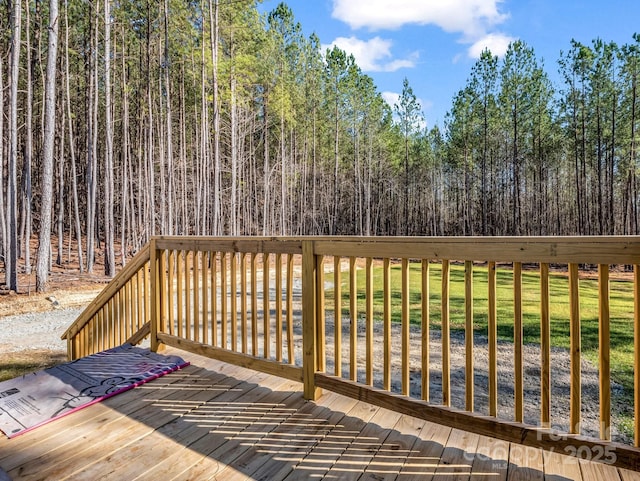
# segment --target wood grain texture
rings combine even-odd
[[[10,440],[0,437],[0,466],[15,481],[31,479],[103,479],[107,480],[204,479],[211,477],[221,480],[269,479],[273,481],[310,479],[409,480],[494,479],[521,480],[639,481],[640,473],[562,455],[560,446],[552,453],[460,429],[472,425],[465,419],[455,429],[330,392],[313,402],[304,402],[300,383],[229,364],[204,356],[167,347],[167,353],[181,355],[193,362],[190,366]]]

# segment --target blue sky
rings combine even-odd
[[[415,94],[421,102],[428,127],[437,124],[443,128],[445,115],[456,92],[462,88],[479,53],[486,47],[499,56],[503,54],[510,40],[521,39],[533,48],[538,58],[543,60],[549,75],[554,82],[559,81],[557,63],[561,50],[569,50],[571,38],[589,44],[596,38],[623,44],[633,42],[632,34],[640,31],[640,0],[353,0],[286,0],[307,37],[314,32],[319,36],[324,48],[335,45],[354,55],[358,64],[366,74],[370,75],[387,100],[392,103],[402,89],[403,77],[407,78]],[[264,0],[260,11],[271,11],[281,0]]]

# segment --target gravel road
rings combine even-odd
[[[66,352],[66,341],[61,340],[60,337],[79,315],[83,311],[83,307],[55,309],[50,311],[16,315],[0,318],[0,352],[19,352],[29,350],[46,350]]]

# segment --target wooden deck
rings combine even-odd
[[[12,440],[0,439],[0,466],[14,480],[164,480],[239,479],[274,480],[314,479],[429,480],[603,480],[640,481],[638,473],[492,439],[426,422],[327,392],[316,402],[304,401],[300,384],[219,362],[190,353],[168,349],[192,362],[191,366],[56,421]]]

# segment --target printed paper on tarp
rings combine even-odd
[[[0,429],[10,438],[14,437],[57,418],[83,408],[188,365],[183,359],[177,356],[166,356],[128,345],[118,347],[44,370],[0,383]]]

